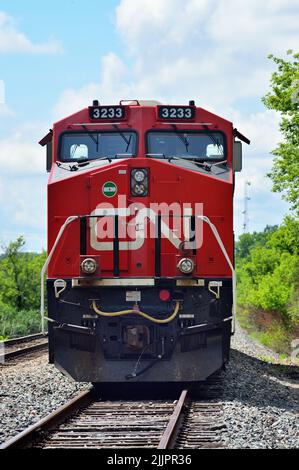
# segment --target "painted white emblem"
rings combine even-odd
[[[98,251],[113,251],[114,247],[114,233],[115,216],[119,217],[119,251],[138,250],[144,245],[146,238],[156,238],[156,226],[157,214],[161,213],[164,214],[167,209],[172,209],[167,213],[178,214],[178,210],[182,215],[166,216],[161,218],[161,236],[169,240],[173,246],[179,249],[183,242],[190,239],[191,233],[191,219],[193,212],[191,207],[181,207],[177,202],[170,206],[161,204],[159,205],[152,204],[151,207],[146,207],[142,204],[138,203],[126,208],[103,207],[99,207],[91,213],[90,226],[90,244],[92,248]],[[202,221],[198,219],[196,230],[196,247],[199,248],[202,244]],[[173,228],[170,228],[170,218],[173,219]],[[199,207],[196,213],[202,209],[202,204],[198,204]],[[173,210],[176,203],[176,211]]]

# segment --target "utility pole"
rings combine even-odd
[[[246,233],[249,231],[249,211],[248,202],[249,202],[251,198],[249,196],[249,187],[251,186],[251,182],[247,180],[245,181],[244,200],[244,207],[243,216],[244,214],[243,232]]]

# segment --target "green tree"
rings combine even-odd
[[[278,226],[266,226],[263,232],[253,232],[252,234],[248,233],[242,234],[239,238],[238,242],[236,244],[236,255],[238,261],[249,256],[250,252],[252,248],[258,245],[264,245],[267,241],[270,236],[273,232],[277,231]]]
[[[4,256],[1,263],[0,275],[1,277],[1,296],[5,303],[12,305],[20,310],[23,308],[24,302],[24,296],[22,278],[22,274],[23,268],[20,253],[25,244],[24,238],[20,236],[16,241],[10,243],[5,249]]]
[[[297,328],[299,323],[299,259],[298,255],[299,245],[299,221],[287,215],[280,227],[272,231],[268,229],[261,233],[247,234],[246,239],[243,234],[237,244],[238,302],[240,306],[247,308],[251,311],[262,311],[275,312],[287,328]],[[246,242],[245,248],[250,252],[246,256],[240,257],[244,252],[244,238]]]
[[[280,228],[276,232],[272,234],[268,242],[268,246],[276,249],[282,251],[286,251],[293,255],[299,255],[299,221],[292,217],[286,216]]]
[[[273,55],[268,56],[277,66],[277,70],[272,74],[271,83],[272,90],[264,96],[263,101],[267,108],[281,112],[281,119],[280,128],[284,139],[273,152],[274,157],[274,162],[272,170],[268,176],[273,180],[273,191],[283,193],[283,198],[290,202],[291,208],[299,215],[299,110],[299,53],[288,50],[288,60],[278,58]]]
[[[24,237],[18,237],[16,241],[11,242],[8,246],[4,248],[4,254],[0,262],[0,299],[3,303],[12,307],[18,310],[23,310],[38,309],[39,305],[40,273],[43,264],[45,260],[45,253],[37,255],[33,253],[22,253],[25,243]]]

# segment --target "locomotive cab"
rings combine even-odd
[[[233,202],[235,172],[242,170],[242,141],[249,143],[228,121],[195,105],[167,106],[156,102],[124,101],[118,105],[103,106],[96,100],[92,105],[54,124],[53,130],[39,143],[47,148],[47,168],[50,173],[48,187],[48,259],[43,271],[47,273],[48,316],[44,317],[43,292],[41,308],[44,320],[48,324],[50,362],[77,381],[98,383],[155,382],[191,383],[205,380],[229,360],[230,340],[234,327],[236,281],[234,269]]]

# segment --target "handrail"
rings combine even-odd
[[[64,232],[68,225],[77,220],[81,218],[81,216],[72,216],[67,218],[65,222],[61,227],[57,236],[54,244],[51,251],[46,260],[41,272],[41,300],[40,309],[41,319],[42,333],[45,334],[45,309],[44,280],[45,274],[55,251],[60,240]],[[218,243],[225,258],[230,268],[232,273],[233,293],[233,307],[232,311],[233,315],[232,330],[233,335],[235,331],[236,313],[236,302],[237,298],[236,293],[236,275],[235,270],[217,229],[207,216],[196,215],[196,217],[209,225],[212,231],[215,238]],[[186,215],[181,217],[191,217]],[[87,218],[93,216],[83,216]]]
[[[236,311],[236,302],[237,298],[236,293],[236,275],[234,267],[229,257],[221,238],[217,229],[213,223],[212,223],[208,217],[204,216],[198,216],[196,217],[200,219],[207,223],[210,227],[220,247],[222,252],[225,257],[228,264],[232,272],[233,294],[233,314],[232,331],[233,335],[235,333]]]
[[[77,220],[81,217],[79,216],[72,216],[67,218],[67,219],[61,227],[57,236],[54,244],[50,253],[47,258],[43,267],[41,271],[41,300],[40,307],[41,323],[41,327],[43,335],[45,335],[45,308],[44,303],[45,305],[44,284],[44,277],[50,262],[58,244],[60,239],[62,236],[67,226],[76,220]]]

